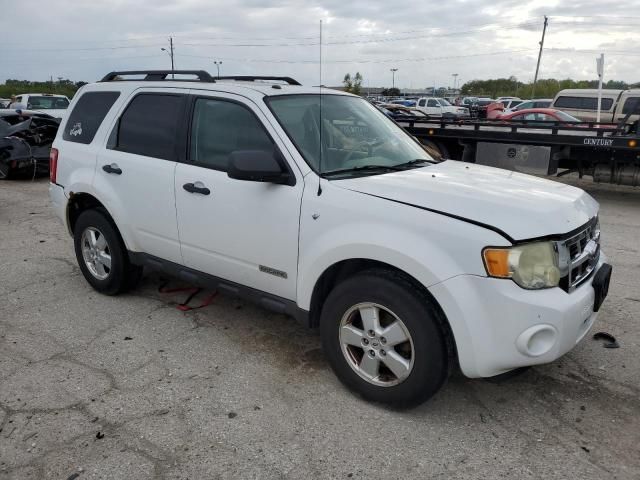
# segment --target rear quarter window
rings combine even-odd
[[[80,98],[71,112],[63,133],[63,140],[76,143],[87,144],[92,142],[103,120],[119,96],[120,92],[86,92]]]

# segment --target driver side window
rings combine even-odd
[[[430,107],[437,107],[439,106],[437,101],[433,99],[430,99],[427,106]]]
[[[190,160],[195,164],[221,171],[227,171],[229,156],[233,151],[248,150],[274,152],[275,146],[259,120],[248,108],[238,103],[224,100],[200,98],[196,100],[193,116],[190,143]]]

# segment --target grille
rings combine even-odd
[[[565,240],[558,242],[558,248],[560,268],[563,275],[561,285],[566,291],[571,292],[591,276],[598,262],[600,254],[600,232],[598,219],[594,217],[580,232]]]

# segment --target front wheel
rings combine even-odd
[[[141,277],[142,267],[130,264],[124,244],[116,227],[107,215],[97,210],[87,210],[79,216],[74,229],[74,243],[77,260],[80,268],[85,278],[97,291],[109,295],[114,295],[125,291],[133,287]]]
[[[329,295],[323,307],[321,318],[321,332],[324,351],[335,373],[344,384],[367,399],[402,407],[411,407],[424,402],[438,391],[448,376],[449,368],[449,357],[442,320],[428,297],[403,275],[391,271],[375,269],[358,274],[338,284]]]

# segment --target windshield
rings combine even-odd
[[[65,98],[61,97],[43,96],[28,96],[28,109],[37,110],[60,109],[66,109],[69,105],[69,100]]]
[[[451,103],[444,99],[437,99],[437,100],[441,106],[451,106]]]
[[[561,121],[572,122],[580,122],[582,121],[564,112],[560,111],[556,111],[555,114]]]
[[[411,165],[420,166],[418,160],[433,162],[433,158],[407,133],[364,99],[341,95],[302,94],[302,95],[271,96],[266,100],[277,119],[290,137],[308,164],[314,171],[324,174],[334,171],[367,167],[366,173],[360,170],[359,174],[366,174],[385,173],[385,168],[389,169],[412,162]],[[322,97],[322,119],[320,122],[320,97]],[[373,167],[381,167],[378,173]]]

